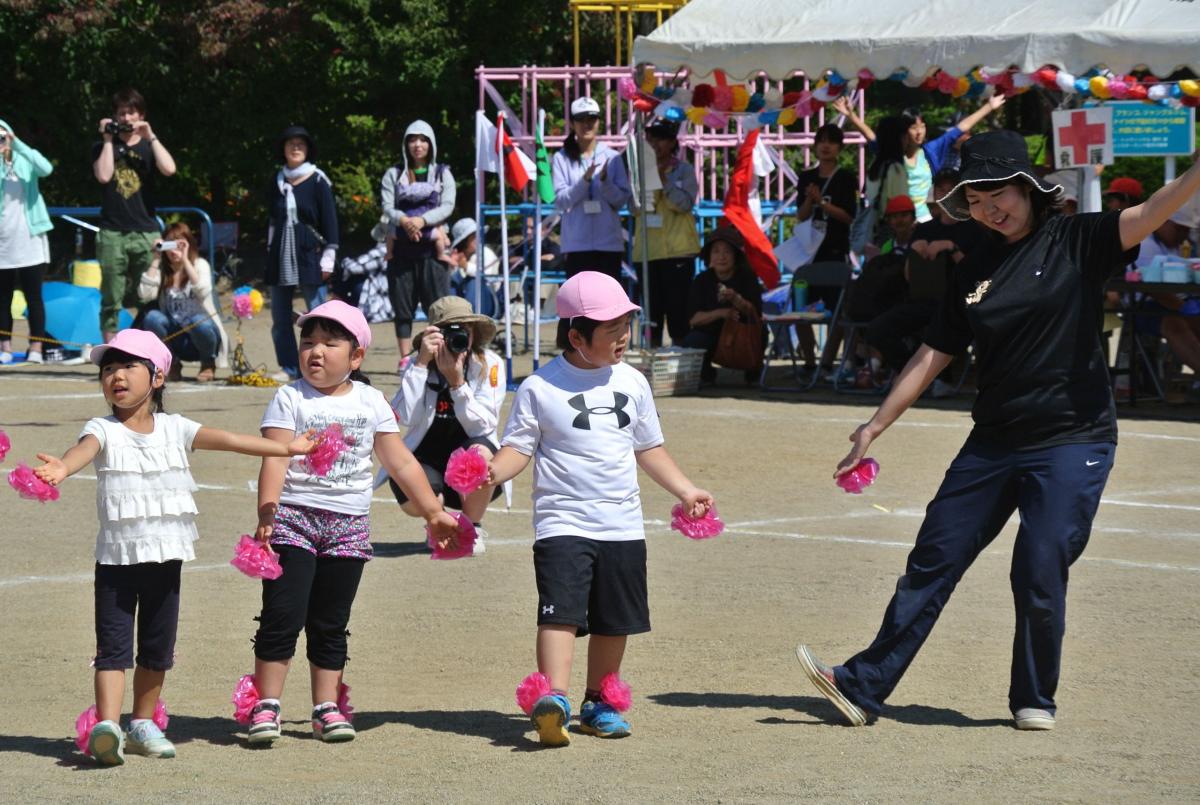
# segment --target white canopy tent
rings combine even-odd
[[[901,68],[918,77],[937,67],[960,76],[979,65],[998,72],[1014,65],[1022,72],[1032,72],[1049,63],[1077,74],[1099,65],[1124,74],[1141,65],[1162,77],[1182,67],[1200,67],[1200,3],[1165,0],[926,0],[919,2],[884,2],[873,0],[693,0],[648,36],[636,39],[633,59],[671,72],[685,66],[701,79],[720,69],[732,80],[746,80],[761,72],[780,80],[801,69],[813,75],[832,68],[849,80],[865,67],[882,80]]]

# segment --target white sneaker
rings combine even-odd
[[[1019,730],[1052,730],[1055,725],[1055,715],[1046,710],[1037,708],[1021,708],[1014,713],[1015,728]]]
[[[98,764],[109,766],[122,765],[125,761],[124,751],[125,737],[118,724],[110,720],[104,720],[96,724],[89,735],[87,752]]]
[[[472,556],[479,556],[485,553],[486,549],[485,540],[489,533],[481,526],[476,526],[476,538],[472,548]]]
[[[44,364],[44,358],[41,351],[31,351],[26,352],[26,362],[33,364]]]
[[[8,351],[0,351],[0,365],[7,365],[13,363],[14,357],[12,353]]]

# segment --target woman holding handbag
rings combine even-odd
[[[713,361],[730,368],[744,370],[747,384],[755,380],[762,364],[764,337],[762,321],[762,288],[746,257],[742,235],[733,226],[721,226],[709,234],[700,255],[707,268],[692,283],[688,304],[690,330],[682,346],[706,350],[700,380],[707,384],[715,383],[716,375]]]

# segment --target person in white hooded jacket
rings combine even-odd
[[[388,169],[381,180],[381,198],[383,215],[387,218],[395,239],[387,273],[389,291],[395,316],[394,326],[402,367],[412,348],[412,323],[418,303],[424,308],[428,316],[432,302],[451,293],[448,267],[438,260],[435,228],[449,220],[455,210],[456,184],[448,166],[437,162],[436,136],[431,126],[423,120],[416,120],[405,129],[403,162]]]
[[[475,451],[489,461],[497,450],[497,427],[508,383],[502,359],[486,347],[496,335],[496,324],[488,317],[474,313],[468,300],[450,294],[435,301],[429,309],[430,325],[416,338],[417,356],[401,371],[401,386],[391,403],[398,420],[406,429],[403,441],[421,463],[431,486],[447,508],[460,510],[475,524],[478,534],[473,553],[483,553],[485,532],[479,526],[490,502],[501,493],[501,487],[486,485],[464,497],[444,482],[450,454],[459,448]],[[420,517],[420,512],[393,481],[390,487],[405,513]],[[380,475],[376,481],[381,484],[386,476]]]

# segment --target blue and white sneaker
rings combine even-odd
[[[88,741],[88,754],[101,765],[114,766],[121,765],[125,762],[124,751],[125,737],[118,724],[111,720],[104,720],[96,724],[91,731]]]
[[[158,758],[174,758],[176,754],[175,747],[152,720],[148,719],[131,721],[125,748],[129,753]]]
[[[531,713],[531,719],[538,733],[541,743],[545,746],[557,747],[569,745],[570,739],[567,728],[571,717],[569,700],[564,695],[551,693],[541,697],[535,704]]]
[[[629,724],[615,708],[603,701],[595,702],[588,701],[583,704],[580,715],[580,721],[579,730],[585,734],[603,738],[617,738],[626,737],[631,734],[631,729]]]

